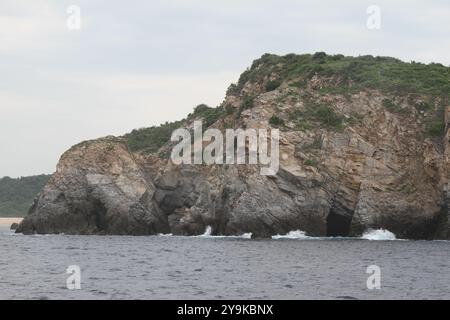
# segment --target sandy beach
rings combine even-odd
[[[0,218],[0,226],[11,226],[11,224],[15,223],[19,223],[21,222],[23,218],[11,218],[7,217],[9,218]]]

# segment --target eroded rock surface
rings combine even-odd
[[[266,91],[264,84],[278,77],[275,71],[256,81],[247,81],[240,91],[228,94],[221,107],[229,110],[210,125],[216,128],[263,128],[274,127],[270,119],[275,115],[282,120],[280,138],[280,169],[275,176],[261,176],[259,165],[175,165],[159,153],[131,152],[123,138],[109,137],[82,143],[73,147],[62,156],[55,174],[36,200],[28,215],[20,225],[16,232],[31,233],[103,234],[120,234],[143,235],[163,233],[194,235],[202,233],[210,225],[214,234],[237,235],[250,232],[257,237],[266,237],[300,229],[313,236],[358,236],[368,229],[386,228],[401,238],[428,239],[450,237],[448,218],[450,153],[450,135],[429,136],[425,133],[428,119],[439,116],[439,110],[444,110],[445,132],[449,129],[449,101],[437,99],[427,112],[415,107],[410,96],[399,96],[374,89],[361,89],[347,95],[321,92],[323,88],[340,85],[339,78],[312,77],[305,86],[295,87],[296,79],[283,80],[277,89]],[[325,105],[336,120],[333,124],[313,110]],[[254,98],[253,105],[247,109],[241,107],[249,94]],[[395,109],[386,107],[386,101],[395,101]],[[189,117],[182,125],[189,127],[194,119]],[[158,150],[171,150],[168,143]]]

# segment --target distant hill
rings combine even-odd
[[[36,175],[38,176],[23,177],[14,179],[9,177],[0,178],[0,217],[21,217],[26,215],[34,199],[48,181],[51,175]]]

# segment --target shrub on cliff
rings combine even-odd
[[[245,96],[243,101],[242,104],[242,110],[250,109],[254,107],[254,97],[250,96]]]
[[[147,128],[136,129],[129,133],[124,136],[131,151],[140,151],[148,153],[156,152],[165,144],[170,140],[171,135],[174,130],[178,129],[182,125],[182,121],[170,122],[172,123],[167,122],[159,126],[155,126]]]
[[[170,140],[173,131],[182,127],[185,120],[183,120],[172,122],[167,122],[159,126],[155,126],[134,130],[124,136],[131,151],[137,151],[147,153],[152,153],[156,152]],[[221,106],[216,108],[212,108],[205,104],[201,104],[194,108],[194,112],[188,115],[188,119],[198,118],[203,120],[203,129],[205,129],[230,111]]]
[[[203,128],[205,129],[209,126],[216,122],[218,120],[223,116],[229,112],[229,110],[222,106],[216,107],[217,108],[212,108],[208,106],[205,104],[201,104],[196,107],[193,114],[188,115],[188,119],[195,117],[196,118],[201,118],[203,121]]]
[[[284,120],[275,115],[273,115],[269,120],[269,124],[270,124],[275,127],[283,126],[284,124]]]
[[[336,76],[343,80],[341,85],[375,89],[403,94],[414,92],[415,93],[449,97],[450,93],[450,68],[438,63],[425,64],[415,62],[407,63],[397,59],[388,57],[376,57],[369,55],[354,57],[338,55],[328,55],[320,52],[313,55],[308,54],[300,55],[291,54],[282,56],[267,54],[254,61],[251,67],[242,74],[237,85],[232,89],[239,92],[248,81],[254,83],[260,81],[265,77],[274,73],[284,80],[300,78],[310,78],[316,74],[323,76]]]
[[[282,82],[279,80],[274,80],[272,81],[268,81],[265,86],[267,92],[272,91],[276,89],[280,86]]]

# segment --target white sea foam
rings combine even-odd
[[[252,237],[252,233],[245,233],[239,237],[246,239],[251,239]]]
[[[252,237],[252,233],[245,233],[239,236],[228,236],[216,235],[212,235],[212,228],[211,226],[207,226],[204,233],[201,235],[195,237],[208,238],[234,238],[251,239]]]
[[[309,238],[304,231],[297,230],[295,231],[291,231],[285,235],[278,235],[272,236],[272,239],[276,239],[274,240],[281,239],[307,239]]]
[[[364,233],[361,238],[351,237],[317,237],[307,236],[306,232],[299,230],[291,231],[284,235],[280,235],[280,234],[272,236],[272,240],[286,239],[309,240],[356,240],[360,239],[369,240],[397,240],[396,236],[391,232],[387,230],[381,229],[376,230],[369,230]],[[195,238],[213,238],[217,239],[222,238],[229,238],[252,239],[252,233],[245,233],[241,235],[231,236],[216,235],[212,235],[212,226],[207,226],[203,234],[196,236],[192,236]],[[166,237],[173,236],[172,234],[157,234],[161,237]]]
[[[395,234],[387,230],[383,229],[379,229],[375,230],[369,230],[364,233],[361,238],[367,240],[396,240],[396,238]]]
[[[245,233],[241,235],[232,236],[216,235],[212,235],[212,228],[211,226],[207,226],[203,234],[194,236],[174,235],[172,233],[166,234],[160,233],[156,235],[159,237],[176,237],[197,238],[227,238],[246,239],[251,239],[252,237],[252,233]]]
[[[212,231],[212,227],[211,226],[207,226],[205,231],[203,235],[202,236],[206,237],[211,236]]]

